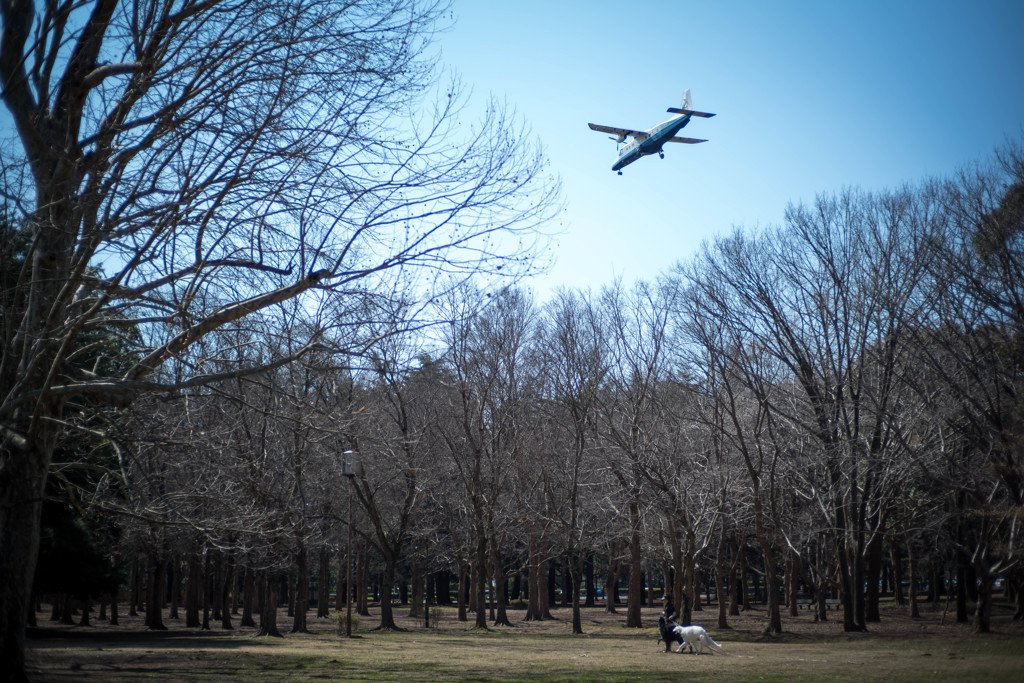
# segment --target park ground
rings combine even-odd
[[[764,636],[764,611],[758,608],[730,618],[730,629],[716,629],[717,611],[714,605],[694,614],[694,622],[704,624],[723,650],[713,655],[668,654],[657,640],[657,607],[643,609],[643,629],[626,629],[624,607],[612,615],[600,607],[583,609],[583,635],[571,636],[571,611],[567,608],[553,609],[554,621],[523,622],[524,611],[510,610],[513,627],[495,627],[483,632],[457,620],[454,608],[443,608],[430,629],[407,617],[408,609],[395,607],[401,632],[372,632],[380,617],[375,609],[361,618],[350,640],[339,634],[337,618],[319,619],[309,613],[309,634],[287,634],[282,638],[257,638],[253,629],[236,627],[233,631],[185,629],[167,618],[168,631],[146,632],[140,617],[122,617],[119,627],[96,621],[92,627],[58,626],[46,621],[47,612],[39,613],[40,628],[32,631],[28,644],[29,671],[34,681],[244,681],[248,683],[330,680],[396,681],[661,681],[691,679],[729,681],[1015,681],[1024,681],[1024,624],[1012,621],[1009,605],[996,605],[992,634],[973,634],[969,624],[955,624],[952,607],[924,604],[921,619],[906,617],[906,608],[886,604],[881,623],[872,624],[868,633],[842,633],[840,615],[833,611],[828,622],[816,623],[806,610],[797,617],[784,617],[784,635]],[[282,609],[278,623],[285,632],[292,622]]]

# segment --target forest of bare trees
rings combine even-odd
[[[758,233],[739,231],[711,242],[694,258],[652,282],[610,285],[598,293],[563,290],[542,304],[516,286],[492,295],[469,286],[449,293],[442,304],[448,324],[405,334],[382,334],[367,347],[364,364],[339,367],[322,348],[262,373],[141,398],[96,420],[87,440],[59,447],[50,482],[54,501],[73,501],[124,574],[152,628],[161,628],[161,604],[180,593],[190,624],[209,624],[208,610],[230,628],[229,600],[242,601],[245,615],[268,615],[286,592],[296,632],[305,630],[306,610],[342,584],[346,562],[360,566],[352,595],[364,612],[370,590],[380,602],[380,628],[395,628],[392,596],[418,615],[427,603],[454,602],[481,627],[509,622],[508,603],[524,600],[526,620],[550,617],[552,577],[573,612],[573,631],[583,632],[578,609],[600,589],[612,597],[620,577],[626,588],[626,624],[641,626],[639,607],[653,585],[678,595],[681,618],[689,622],[702,590],[720,594],[720,627],[756,586],[770,633],[784,630],[784,611],[808,596],[819,619],[828,619],[827,602],[837,602],[844,630],[862,630],[878,619],[883,587],[916,611],[919,594],[956,605],[957,617],[987,631],[994,583],[1000,579],[1021,608],[1024,602],[1018,552],[1021,485],[1021,194],[1024,158],[1012,144],[992,164],[971,169],[954,179],[875,195],[850,190],[789,211],[784,225]],[[351,481],[341,473],[342,451],[359,449],[362,469]],[[348,546],[348,499],[355,501],[354,542]]]
[[[1001,585],[1024,618],[1024,572],[1019,553],[1024,492],[1024,144],[1014,141],[953,177],[875,193],[849,190],[789,209],[781,226],[720,236],[671,271],[637,283],[612,282],[599,291],[561,290],[540,302],[523,286],[559,201],[559,189],[516,119],[494,103],[474,125],[463,125],[461,92],[433,71],[428,43],[445,7],[398,0],[272,4],[261,0],[48,2],[35,5],[1,0],[0,74],[19,143],[2,150],[4,189],[0,387],[0,635],[11,681],[22,678],[25,627],[45,595],[59,618],[143,610],[150,630],[182,618],[188,628],[232,628],[233,616],[265,635],[305,631],[310,604],[324,618],[350,594],[359,613],[379,599],[380,628],[394,628],[394,603],[421,614],[428,602],[452,603],[479,627],[510,622],[509,604],[522,600],[525,619],[547,619],[557,594],[572,608],[572,632],[583,633],[580,609],[602,592],[611,611],[623,583],[626,626],[642,627],[640,607],[655,586],[673,593],[685,623],[709,591],[718,595],[718,626],[753,600],[765,603],[765,631],[779,633],[803,596],[821,619],[840,618],[847,632],[871,628],[884,590],[915,612],[920,594],[955,604],[956,618],[988,631],[994,590]],[[71,538],[92,573],[71,576],[60,567]],[[342,473],[344,451],[358,452],[361,468]],[[277,604],[287,598],[292,624],[276,624]]]

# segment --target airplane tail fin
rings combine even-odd
[[[715,114],[704,112],[694,111],[692,108],[692,100],[690,92],[688,88],[684,93],[681,108],[670,107],[667,111],[671,113],[682,115],[689,115],[707,118],[713,117]]]

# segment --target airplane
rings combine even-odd
[[[715,114],[692,110],[690,90],[686,89],[681,108],[670,107],[667,111],[677,115],[672,118],[646,131],[641,131],[588,123],[589,127],[593,130],[612,134],[618,143],[624,142],[627,136],[635,139],[621,149],[617,160],[611,169],[622,175],[621,169],[644,156],[656,153],[664,159],[663,145],[668,142],[688,143],[692,144],[706,142],[707,140],[675,136],[676,133],[688,124],[692,116],[707,118],[715,116]]]

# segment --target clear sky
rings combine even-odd
[[[556,285],[598,289],[620,275],[626,282],[652,277],[693,254],[702,241],[740,226],[752,228],[781,222],[787,203],[812,203],[816,195],[856,187],[867,190],[890,188],[950,173],[968,162],[990,158],[994,148],[1008,138],[1024,138],[1024,0],[753,1],[587,0],[454,0],[455,28],[438,36],[443,61],[459,73],[477,101],[493,95],[515,107],[539,137],[564,188],[567,205],[554,251],[557,262],[550,273],[531,282],[543,299]],[[710,140],[700,145],[665,145],[665,160],[646,156],[617,175],[610,170],[616,156],[616,142],[587,128],[588,122],[643,130],[669,118],[665,108],[680,105],[684,89],[691,88],[694,109],[717,113],[715,119],[693,119],[681,134]]]

